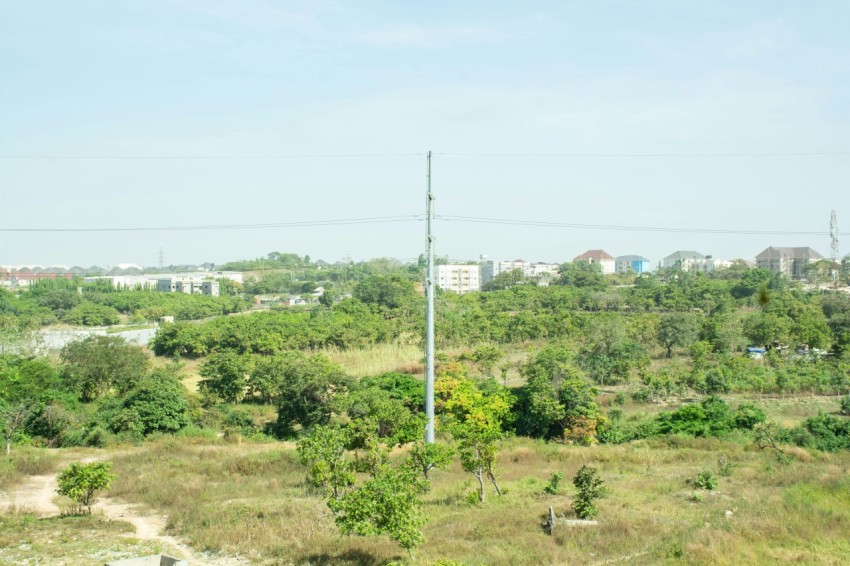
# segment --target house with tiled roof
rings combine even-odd
[[[598,248],[597,250],[589,250],[580,255],[575,257],[573,261],[600,265],[602,274],[611,274],[615,273],[615,257]]]

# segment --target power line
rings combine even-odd
[[[30,228],[0,228],[0,232],[116,232],[148,232],[173,231],[235,230],[308,227],[390,223],[416,221],[423,219],[421,215],[404,215],[402,216],[370,217],[345,219],[249,224],[204,225],[194,226],[135,227],[56,228],[52,227]]]
[[[738,158],[761,157],[811,157],[834,156],[850,156],[850,151],[836,151],[834,152],[740,152],[702,153],[477,153],[467,152],[445,153],[435,153],[435,155],[450,157],[523,157],[544,158],[551,157],[574,158],[720,158],[731,157]]]
[[[829,232],[815,231],[758,230],[695,228],[685,228],[650,226],[609,225],[543,221],[499,218],[494,218],[450,215],[438,215],[436,219],[449,222],[479,223],[554,228],[612,230],[621,231],[684,233],[739,235],[780,235],[803,236],[827,236]]]
[[[354,158],[408,157],[425,155],[421,153],[363,153],[361,154],[275,154],[253,155],[229,155],[225,154],[205,155],[73,155],[51,154],[0,154],[0,159],[11,160],[96,160],[263,160],[288,159]]]

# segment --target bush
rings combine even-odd
[[[117,310],[111,307],[87,302],[79,305],[70,310],[63,318],[63,321],[71,325],[94,326],[105,326],[118,324],[119,320]]]
[[[840,413],[846,416],[850,416],[850,394],[841,399],[840,406]]]
[[[657,418],[659,433],[664,434],[686,434],[699,437],[705,437],[709,436],[718,437],[726,436],[736,426],[733,414],[728,405],[722,400],[716,397],[708,397],[700,403],[687,405],[673,412],[659,414]]]
[[[598,471],[594,468],[583,465],[573,479],[573,483],[576,489],[576,494],[572,506],[577,516],[581,519],[590,519],[598,515],[598,508],[595,502],[604,495],[603,480],[598,477]]]
[[[188,411],[189,405],[183,385],[171,374],[164,370],[156,372],[128,394],[123,403],[124,411],[132,421],[132,428],[145,436],[155,432],[174,433],[180,430],[189,423]]]
[[[763,410],[752,404],[746,403],[741,405],[736,409],[734,417],[736,427],[740,429],[752,430],[755,426],[755,425],[766,421],[766,416]]]
[[[554,472],[551,476],[548,484],[544,488],[544,492],[550,495],[556,495],[560,494],[561,489],[560,484],[564,477],[564,474],[561,472]]]
[[[106,489],[115,478],[110,472],[112,464],[108,462],[94,462],[87,464],[72,464],[60,473],[57,479],[58,484],[57,493],[70,498],[79,504],[87,507],[89,514],[91,514],[91,506],[95,498],[95,492]]]
[[[715,475],[710,470],[705,470],[698,473],[693,482],[694,487],[701,489],[710,491],[716,489],[718,481]]]

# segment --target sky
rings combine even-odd
[[[161,249],[165,264],[219,262],[282,251],[324,259],[386,257],[411,260],[424,251],[425,153],[431,151],[436,214],[563,224],[783,232],[787,234],[728,234],[483,223],[436,219],[436,254],[461,259],[489,258],[563,262],[589,249],[646,256],[654,263],[676,250],[695,250],[718,258],[752,258],[766,246],[811,246],[827,257],[830,210],[850,228],[850,3],[843,1],[608,1],[454,2],[210,0],[0,1],[0,264],[83,265],[158,264]],[[6,230],[231,226],[390,217],[397,221],[242,229],[97,232],[26,232]]]

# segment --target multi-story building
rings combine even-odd
[[[695,273],[711,273],[717,270],[727,268],[731,266],[733,262],[729,260],[719,259],[715,258],[710,255],[704,255],[695,251],[678,251],[662,259],[662,267],[668,269],[675,269]]]
[[[437,266],[437,286],[443,289],[462,294],[474,291],[478,291],[481,289],[480,266],[473,264],[446,264]]]
[[[615,262],[615,273],[635,273],[639,274],[649,272],[651,269],[651,264],[649,259],[639,255],[625,255],[616,257]]]
[[[574,258],[574,262],[585,262],[591,264],[596,264],[600,265],[602,274],[615,274],[616,266],[615,258],[603,250],[589,250],[584,253]]]
[[[770,246],[756,256],[756,264],[758,268],[769,270],[775,274],[781,274],[793,279],[802,279],[805,274],[804,269],[806,265],[824,259],[821,254],[809,247],[776,247]]]
[[[170,277],[171,278],[161,278],[157,280],[157,291],[162,292],[182,293],[191,294],[199,294],[209,296],[220,296],[220,285],[218,281],[206,280],[202,280],[182,279]]]
[[[556,264],[537,262],[538,263],[529,262],[519,259],[511,261],[497,261],[487,260],[483,255],[481,259],[480,283],[482,286],[501,273],[507,272],[518,269],[522,272],[524,277],[534,280],[537,284],[543,286],[548,285],[550,280],[558,277],[560,265]]]

